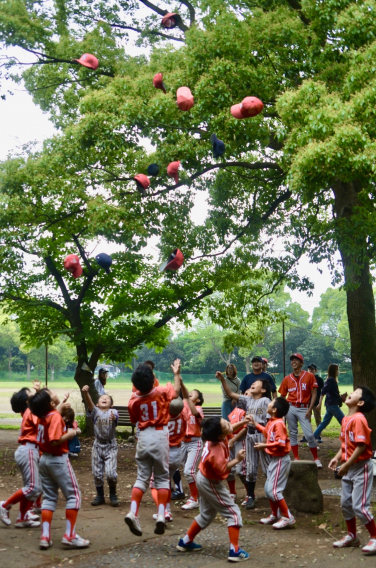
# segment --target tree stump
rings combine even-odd
[[[297,511],[315,514],[319,513],[323,511],[323,496],[318,481],[318,469],[314,461],[302,460],[292,462],[288,480],[284,494],[288,507]]]

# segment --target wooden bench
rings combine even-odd
[[[134,435],[135,425],[131,423],[128,408],[127,406],[113,406],[118,412],[119,415],[118,426],[124,426],[132,428],[132,435]],[[204,407],[203,409],[205,418],[217,416],[221,416],[221,407]]]

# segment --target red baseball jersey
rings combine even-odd
[[[176,395],[174,386],[169,382],[164,386],[154,387],[149,393],[143,394],[139,391],[134,393],[128,403],[128,409],[131,422],[135,424],[137,423],[140,430],[153,426],[156,427],[167,425],[169,420],[169,405]]]
[[[47,453],[58,456],[68,453],[68,442],[66,441],[56,446],[52,445],[51,442],[58,441],[67,431],[65,423],[62,417],[58,411],[54,410],[38,420],[38,429],[37,442],[42,453]]]
[[[358,445],[359,444],[366,444],[365,450],[358,458],[355,463],[361,461],[370,459],[372,455],[371,434],[372,430],[370,429],[366,418],[360,411],[351,416],[345,416],[342,421],[340,438],[342,443],[342,455],[341,460],[344,462],[349,459]]]
[[[246,415],[246,411],[240,408],[236,407],[236,408],[232,409],[231,413],[228,415],[228,419],[231,424],[235,424],[240,422]],[[247,428],[246,424],[244,427],[236,432],[237,435],[243,428]],[[230,439],[235,436],[233,435],[235,434],[232,434],[227,438]]]
[[[156,387],[160,385],[159,380],[155,377],[153,385],[153,387]],[[132,391],[133,393],[137,392],[136,386],[132,385]]]
[[[315,376],[307,371],[303,371],[298,378],[293,374],[286,376],[283,380],[279,388],[279,391],[282,396],[286,396],[288,393],[288,401],[292,403],[309,404],[313,388],[317,388],[318,386]]]
[[[184,405],[185,405],[188,411],[188,419],[186,433],[186,438],[197,437],[201,437],[201,423],[204,418],[204,414],[202,409],[200,406],[196,406],[196,410],[198,411],[198,415],[194,416],[191,411],[189,405],[187,401],[184,401]]]
[[[19,443],[29,442],[32,443],[37,443],[38,425],[38,417],[32,414],[28,407],[22,415],[22,422],[20,432],[20,436],[18,440]]]
[[[203,451],[199,468],[202,474],[209,479],[213,479],[219,481],[227,479],[230,472],[227,468],[227,464],[229,460],[229,449],[227,440],[226,440],[215,443],[211,442],[206,442]]]
[[[169,446],[179,446],[185,437],[188,420],[188,410],[185,405],[180,415],[174,416],[169,415],[168,427],[169,429]]]
[[[257,423],[256,426],[257,430],[265,436],[267,446],[265,449],[266,453],[272,456],[281,457],[287,455],[291,450],[291,446],[286,427],[282,418],[271,418],[264,427]]]

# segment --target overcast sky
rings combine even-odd
[[[23,144],[32,141],[41,142],[53,134],[54,129],[46,114],[33,104],[31,96],[18,87],[13,96],[8,95],[6,101],[0,101],[0,123],[2,127],[0,131],[0,159],[5,160],[9,152],[18,148]],[[304,258],[299,262],[299,272],[301,276],[309,276],[315,284],[315,289],[311,297],[304,293],[298,292],[291,292],[293,299],[299,302],[305,310],[311,314],[315,306],[319,304],[320,296],[331,284],[330,274],[326,264],[322,263],[320,267],[323,273],[319,273],[317,266],[309,263],[308,259]],[[197,202],[193,212],[195,221],[199,223],[205,215],[205,194],[198,192]]]

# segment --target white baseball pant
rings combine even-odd
[[[25,497],[29,500],[34,501],[41,495],[42,491],[41,482],[39,472],[39,447],[35,444],[27,443],[24,445],[20,445],[15,452],[15,461],[21,472],[23,481],[23,486],[22,490]]]
[[[196,478],[196,482],[199,493],[199,501],[200,513],[195,519],[201,529],[204,529],[212,523],[218,512],[227,519],[227,523],[228,527],[233,526],[242,527],[242,519],[240,510],[237,504],[235,504],[227,488],[222,481],[217,481],[207,478],[199,471]]]
[[[169,458],[169,439],[168,426],[166,425],[161,430],[150,427],[140,431],[138,440],[136,453],[137,471],[137,478],[134,487],[146,492],[148,488],[153,471],[154,471],[154,485],[156,489],[170,489]]]
[[[233,481],[236,475],[245,479],[247,471],[247,463],[245,457],[241,462],[237,463],[231,470],[229,475],[227,479],[229,481]],[[229,458],[230,461],[234,459],[239,451],[246,448],[246,439],[237,441],[230,449],[230,453]]]
[[[348,473],[342,479],[342,487],[341,506],[345,520],[349,520],[357,516],[363,524],[369,523],[373,518],[370,507],[371,503],[371,498],[373,483],[373,464],[371,459],[367,460],[362,460],[350,466]]]
[[[264,435],[258,432],[254,434],[247,434],[246,441],[246,451],[247,473],[247,481],[252,482],[256,482],[257,478],[259,462],[265,475],[267,475],[267,470],[270,460],[270,456],[263,451],[257,451],[254,447],[254,443],[259,443],[264,441]]]
[[[43,495],[42,509],[56,511],[58,496],[58,489],[60,488],[66,500],[66,509],[80,509],[81,503],[81,495],[75,475],[69,459],[68,453],[65,453],[61,456],[55,456],[51,454],[45,453],[41,455],[39,468],[42,485]]]
[[[103,486],[104,482],[104,473],[106,473],[107,481],[109,485],[115,485],[117,481],[117,459],[118,447],[116,439],[114,439],[105,443],[101,443],[97,440],[95,440],[92,448],[92,470],[95,486],[98,487]]]
[[[310,419],[306,418],[307,408],[299,408],[294,406],[290,404],[289,411],[286,417],[287,422],[290,436],[291,445],[293,446],[298,445],[298,421],[302,428],[305,437],[307,441],[310,448],[317,447],[317,442],[313,434],[312,429],[311,423]]]
[[[271,456],[271,457],[267,471],[267,479],[265,485],[265,493],[267,498],[275,502],[279,501],[283,499],[283,492],[286,486],[290,470],[291,462],[289,455],[286,455],[282,457]]]
[[[190,442],[182,442],[182,462],[184,465],[184,474],[188,483],[188,484],[192,483],[196,481],[196,473],[197,469],[200,459],[202,451],[203,445],[201,437],[192,437]]]

